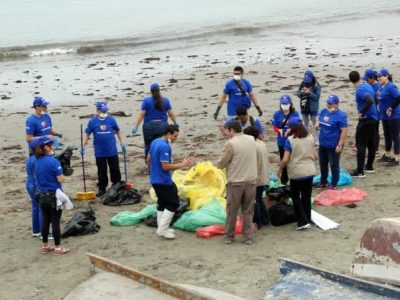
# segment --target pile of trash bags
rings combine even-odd
[[[70,220],[66,222],[63,233],[61,234],[61,238],[65,238],[71,236],[77,236],[82,235],[93,234],[97,233],[100,229],[100,225],[96,223],[96,218],[94,209],[91,207],[86,211],[80,211],[76,212]]]
[[[111,186],[108,190],[104,196],[103,201],[103,205],[115,206],[135,204],[141,201],[142,196],[139,191],[126,185],[125,181],[121,181]]]

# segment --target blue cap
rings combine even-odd
[[[314,75],[312,71],[310,70],[306,70],[304,74],[304,77],[303,82],[306,84],[310,84],[314,78]]]
[[[109,109],[106,102],[100,101],[101,102],[96,102],[96,109],[101,112],[104,113],[108,111]]]
[[[293,117],[289,119],[288,124],[289,127],[296,125],[302,124],[302,122],[301,118],[297,117]]]
[[[379,77],[382,76],[389,76],[390,74],[388,70],[384,68],[382,69],[379,71],[378,71],[376,75]]]
[[[38,144],[38,140],[40,139],[34,139],[30,141],[29,144],[29,148],[30,150],[34,150]]]
[[[57,140],[55,139],[50,138],[47,136],[41,136],[41,137],[37,139],[37,144],[41,146],[43,146],[50,143],[53,143]]]
[[[327,104],[331,105],[332,104],[337,104],[339,103],[339,99],[338,96],[334,95],[330,95],[327,99]]]
[[[157,83],[152,83],[150,87],[150,91],[152,92],[156,90],[159,90],[160,88],[159,84]]]
[[[286,105],[291,104],[291,97],[288,95],[284,95],[280,97],[280,104]]]
[[[32,106],[34,107],[37,106],[45,107],[49,105],[49,102],[45,101],[45,99],[39,96],[38,96],[34,98]]]
[[[363,78],[362,76],[362,80],[367,81],[368,78],[371,78],[377,75],[377,72],[371,69],[367,69],[365,72]]]

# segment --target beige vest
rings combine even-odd
[[[309,135],[305,138],[296,138],[290,137],[288,138],[292,148],[292,150],[287,168],[289,178],[293,179],[310,176],[314,176],[316,173],[316,169],[314,164],[315,156],[314,141],[313,136]]]
[[[263,186],[267,184],[268,184],[268,174],[269,170],[268,155],[266,144],[262,141],[258,139],[256,139],[257,164],[257,178],[256,185],[259,186]]]

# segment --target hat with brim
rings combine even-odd
[[[106,102],[96,102],[96,109],[101,112],[104,113],[108,111],[109,109]]]
[[[367,69],[365,72],[363,77],[362,78],[363,81],[367,81],[369,77],[370,78],[371,78],[377,75],[377,72],[371,69]]]
[[[333,104],[337,104],[339,103],[339,99],[338,96],[334,95],[330,95],[327,99],[327,104],[331,105]]]
[[[49,105],[50,103],[43,98],[38,96],[39,97],[35,97],[32,104],[32,108],[35,108],[36,106],[45,107]]]
[[[382,68],[384,69],[381,69],[381,70],[377,72],[377,76],[379,77],[384,76],[389,76],[390,74],[390,72],[386,69]]]
[[[291,97],[288,95],[284,95],[280,97],[280,104],[287,105],[291,104]]]
[[[158,83],[152,83],[150,87],[150,91],[152,92],[160,89],[160,87]]]
[[[47,136],[43,136],[39,138],[37,142],[38,145],[43,146],[54,143],[55,141],[56,143],[56,139],[50,138]]]

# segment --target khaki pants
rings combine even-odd
[[[251,238],[252,229],[252,225],[254,210],[254,206],[256,191],[256,187],[255,183],[228,183],[227,188],[227,217],[225,225],[225,238],[234,238],[236,221],[239,207],[241,207],[243,218],[243,239],[246,240]]]

